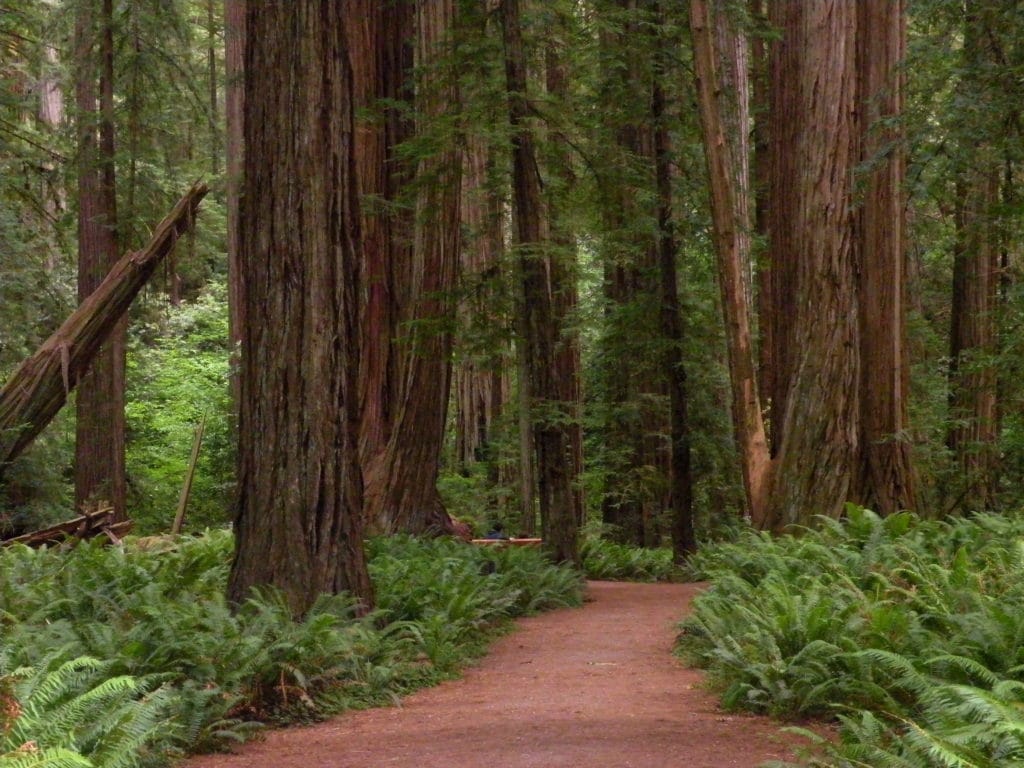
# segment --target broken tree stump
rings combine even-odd
[[[0,477],[8,464],[22,452],[56,415],[121,317],[125,314],[135,297],[150,278],[161,261],[173,248],[179,236],[190,228],[199,204],[208,191],[206,183],[196,183],[179,201],[168,216],[158,225],[148,245],[141,251],[127,253],[115,264],[101,284],[32,355],[23,362],[0,391]]]

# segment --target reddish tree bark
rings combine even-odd
[[[357,377],[358,371],[359,221],[354,134],[356,99],[349,59],[349,37],[341,0],[293,0],[287,3],[248,3],[246,20],[244,192],[240,212],[241,274],[245,282],[245,317],[262,319],[243,325],[240,380],[238,502],[235,520],[236,548],[227,594],[234,604],[248,598],[253,587],[268,586],[278,589],[295,615],[305,614],[321,593],[351,592],[367,609],[374,601],[363,551],[362,485],[358,461]]]
[[[242,186],[244,143],[244,59],[245,37],[245,0],[224,0],[225,60],[226,179],[227,239],[229,314],[229,334],[233,346],[239,345],[245,322],[243,311],[246,301],[244,293],[245,282],[240,272],[239,215],[240,193]],[[237,376],[232,374],[232,384],[237,399]]]
[[[526,64],[522,36],[519,0],[502,0],[502,12],[505,65],[512,150],[512,185],[513,241],[517,250],[522,290],[521,329],[529,393],[541,517],[546,544],[558,560],[579,563],[578,530],[573,501],[571,439],[566,428],[560,387],[556,377],[558,331],[553,296],[562,286],[555,285],[548,252],[549,235],[544,218],[544,205],[533,130],[529,123]]]
[[[686,379],[682,349],[683,335],[676,264],[677,251],[672,214],[672,183],[670,167],[670,145],[664,93],[660,84],[667,71],[665,59],[669,53],[661,48],[665,44],[658,39],[652,91],[651,114],[654,131],[654,162],[657,199],[657,246],[660,281],[660,308],[661,330],[665,347],[663,359],[664,377],[668,388],[670,407],[670,486],[671,528],[674,559],[680,563],[697,548],[693,525],[691,460]],[[654,2],[655,18],[662,20],[660,3]]]
[[[772,441],[777,454],[769,498],[770,522],[777,529],[808,522],[814,514],[838,516],[851,493],[859,457],[860,379],[856,263],[851,182],[858,153],[855,44],[857,4],[839,0],[806,3],[801,0],[781,0],[771,3],[771,21],[783,36],[771,46],[771,195],[770,212],[773,330],[771,355],[774,389],[772,396]]]
[[[861,135],[861,164],[868,169],[861,180],[862,201],[857,229],[860,252],[858,277],[861,389],[860,465],[851,498],[883,515],[906,509],[915,509],[917,504],[908,430],[909,358],[906,337],[906,245],[905,154],[898,120],[903,108],[903,83],[899,69],[905,54],[905,3],[901,0],[863,0],[858,3],[857,57]]]
[[[112,0],[103,0],[100,5],[92,1],[80,3],[75,25],[76,91],[79,154],[78,296],[81,303],[97,288],[118,258],[116,193],[114,164],[113,23]],[[75,505],[80,508],[105,500],[113,507],[116,521],[126,518],[124,387],[126,320],[121,320],[79,385],[76,403]]]
[[[384,532],[453,533],[453,526],[438,494],[437,482],[451,383],[453,298],[458,264],[460,236],[461,151],[451,136],[439,136],[440,149],[418,161],[415,177],[417,189],[411,263],[395,275],[395,284],[408,303],[406,313],[412,322],[411,328],[398,328],[402,379],[397,383],[400,394],[389,440],[381,460],[364,469],[367,517],[375,528]],[[416,65],[421,74],[416,86],[417,134],[434,136],[459,98],[455,77],[445,62],[456,13],[454,0],[418,0],[416,7]]]
[[[748,273],[752,259],[750,205],[749,89],[745,38],[732,26],[722,2],[691,0],[690,19],[694,48],[694,63],[710,188],[719,284],[721,290],[732,395],[732,416],[746,494],[747,512],[756,528],[764,528],[766,520],[766,483],[769,477],[770,459],[758,387],[752,331]]]

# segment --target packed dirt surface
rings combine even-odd
[[[792,759],[793,738],[780,733],[778,724],[766,719],[721,712],[696,671],[685,669],[671,654],[677,624],[700,586],[689,584],[643,584],[590,582],[587,605],[520,620],[515,631],[497,641],[488,656],[466,671],[464,678],[407,696],[398,707],[348,713],[315,726],[270,732],[265,740],[242,746],[235,755],[210,755],[188,761],[184,768],[483,768],[754,768],[769,759]]]

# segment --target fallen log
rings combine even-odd
[[[0,540],[0,546],[6,546],[20,543],[30,547],[37,547],[48,544],[59,544],[71,539],[80,540],[104,535],[113,543],[117,543],[132,528],[132,521],[113,522],[113,508],[105,507],[91,512],[85,512],[81,516],[12,538]]]
[[[23,362],[0,391],[0,477],[8,464],[21,453],[47,425],[65,403],[68,395],[86,371],[100,348],[162,260],[173,248],[178,238],[190,228],[200,202],[209,190],[205,183],[196,183],[179,201],[171,212],[157,227],[148,245],[141,251],[127,253],[115,264],[101,284],[32,355]]]

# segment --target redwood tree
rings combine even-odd
[[[452,524],[436,488],[451,385],[452,322],[454,311],[452,297],[459,263],[461,170],[461,150],[445,127],[459,99],[455,79],[446,63],[455,19],[455,0],[418,0],[415,7],[417,36],[415,62],[420,75],[415,85],[417,139],[432,138],[440,148],[421,157],[415,171],[415,202],[410,261],[394,265],[393,282],[405,306],[399,308],[404,324],[391,329],[397,336],[400,378],[394,382],[397,396],[389,438],[381,456],[368,459],[373,463],[365,469],[367,518],[376,529],[388,533],[452,532]]]
[[[112,0],[85,0],[79,4],[75,25],[76,98],[79,160],[78,192],[79,204],[78,235],[78,298],[80,303],[96,289],[118,258],[117,215],[114,160],[114,57]],[[116,519],[125,519],[125,418],[124,413],[126,321],[121,321],[79,384],[76,405],[75,505],[80,508],[105,501],[113,506]]]
[[[806,2],[784,0],[770,4],[771,21],[783,33],[771,50],[770,171],[769,229],[771,238],[771,405],[774,464],[769,500],[770,521],[776,529],[809,522],[813,515],[839,516],[848,499],[870,503],[883,514],[914,505],[913,474],[905,438],[907,365],[905,329],[903,162],[897,134],[890,126],[898,116],[902,97],[897,68],[903,51],[903,8],[883,0]]]
[[[513,243],[517,250],[521,290],[520,305],[520,328],[525,378],[520,384],[528,386],[539,499],[544,538],[557,560],[578,562],[578,522],[575,515],[572,468],[574,464],[571,437],[560,382],[556,379],[559,331],[554,296],[565,290],[550,262],[550,238],[546,219],[534,134],[527,95],[527,70],[519,0],[502,0],[502,16],[509,117],[512,147],[512,187]]]
[[[748,276],[752,260],[752,234],[750,179],[750,91],[745,37],[738,29],[721,0],[692,0],[690,21],[693,38],[695,68],[711,199],[714,234],[732,394],[732,416],[747,498],[747,511],[755,527],[762,528],[765,522],[766,485],[770,468],[768,447],[756,372]]]
[[[353,74],[349,64],[349,37],[341,0],[294,0],[288,3],[247,4],[245,59],[245,140],[243,193],[240,214],[240,274],[244,282],[245,318],[260,320],[243,324],[239,420],[239,497],[235,520],[236,550],[229,581],[229,598],[236,603],[246,598],[254,586],[268,585],[280,590],[294,614],[305,614],[320,593],[348,590],[368,608],[373,598],[362,547],[362,488],[357,451],[357,324],[359,211],[356,196]]]
[[[993,67],[995,59],[993,25],[999,4],[989,0],[967,3],[964,19],[964,78],[960,85],[963,104],[970,105],[963,113],[962,147],[956,184],[954,265],[950,337],[949,398],[951,424],[946,441],[959,466],[960,482],[957,491],[957,506],[966,510],[990,509],[995,505],[998,459],[996,445],[998,434],[997,374],[994,359],[997,352],[997,309],[1000,268],[1000,242],[995,211],[999,200],[1000,160],[992,135],[990,104],[994,97],[984,72]]]

